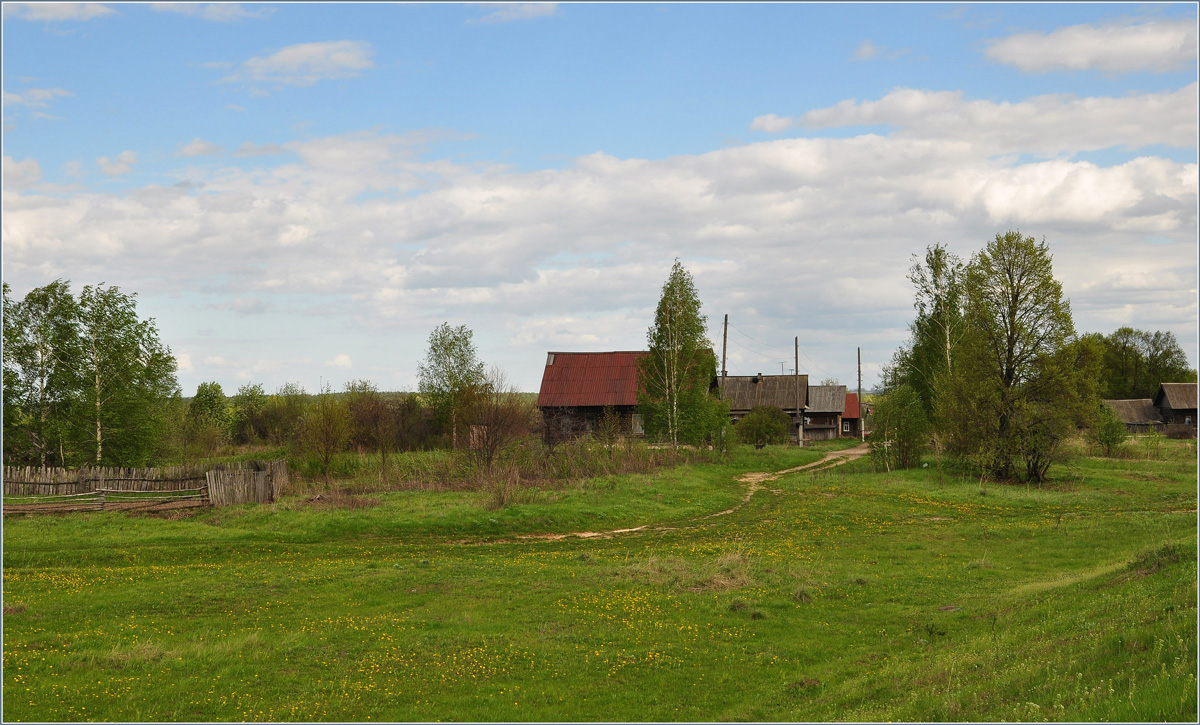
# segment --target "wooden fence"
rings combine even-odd
[[[214,470],[207,473],[208,492],[214,505],[230,505],[253,502],[258,503],[268,503],[276,499],[281,490],[282,484],[278,475],[273,476],[271,470]],[[285,461],[283,477],[286,482],[286,464]]]
[[[199,488],[164,491],[136,491],[112,489],[97,489],[86,493],[64,494],[45,496],[11,496],[4,498],[3,515],[26,514],[63,513],[86,511],[111,510],[153,512],[211,506],[207,485]]]
[[[29,512],[137,508],[134,504],[150,502],[157,497],[145,495],[159,492],[158,504],[179,507],[182,502],[203,501],[195,505],[230,505],[250,502],[267,503],[277,499],[288,482],[287,460],[219,464],[211,467],[187,466],[159,468],[85,468],[70,470],[59,468],[3,467],[3,487],[5,514],[11,505],[15,512]]]

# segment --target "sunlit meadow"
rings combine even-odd
[[[325,506],[296,495],[273,505],[214,509],[179,520],[100,513],[4,520],[3,718],[8,721],[725,720],[1196,720],[1196,468],[1194,443],[1171,442],[1158,460],[1079,457],[1054,469],[1044,488],[985,483],[929,459],[927,468],[901,473],[874,472],[869,457],[832,468],[809,468],[763,482],[746,502],[745,472],[783,470],[810,463],[845,443],[808,448],[738,449],[730,458],[647,474],[609,477],[529,493],[498,511],[478,492],[383,491]]]

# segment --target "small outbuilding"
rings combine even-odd
[[[847,394],[845,385],[817,385],[808,387],[808,401],[804,416],[804,440],[833,440],[840,436],[843,415],[846,405]]]
[[[643,435],[641,415],[637,411],[638,361],[649,353],[642,351],[617,351],[613,352],[548,352],[537,404],[543,416],[545,441],[552,444],[594,432],[606,407],[611,406],[617,414],[622,435]]]
[[[1152,399],[1121,399],[1117,400],[1103,400],[1102,403],[1113,410],[1125,425],[1128,432],[1138,434],[1145,433],[1152,429],[1161,430],[1163,425],[1159,412],[1155,407]]]
[[[861,437],[861,414],[865,411],[860,411],[858,393],[846,393],[844,409],[841,418],[841,436],[856,438]]]

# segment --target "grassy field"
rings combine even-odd
[[[1043,488],[988,484],[936,466],[900,473],[873,473],[866,457],[831,469],[812,468],[747,484],[740,476],[808,464],[837,447],[739,449],[726,461],[588,481],[524,493],[513,506],[491,511],[484,492],[384,492],[215,509],[178,521],[107,513],[7,519],[4,528],[4,721],[453,720],[1073,720],[1194,721],[1197,714],[1197,473],[1194,448],[1168,441],[1158,461],[1081,457],[1052,469],[1053,482]]]

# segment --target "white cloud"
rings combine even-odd
[[[175,155],[181,157],[193,157],[219,154],[224,152],[224,147],[207,141],[199,137],[197,137],[187,144],[181,144]]]
[[[325,361],[325,365],[335,367],[348,369],[352,367],[351,357],[348,354],[342,353],[337,354],[330,360]]]
[[[260,299],[253,297],[236,297],[228,308],[242,315],[248,315],[261,314],[267,312],[271,307]]]
[[[1115,73],[1143,71],[1162,72],[1190,68],[1196,62],[1198,42],[1195,17],[1139,23],[1130,22],[1099,25],[1078,25],[1060,28],[1049,33],[1026,32],[993,41],[985,54],[992,59],[1027,72],[1042,72],[1056,70],[1097,70]]]
[[[281,146],[274,144],[266,144],[260,145],[249,142],[243,142],[235,152],[234,155],[240,157],[276,155],[288,153],[288,150]]]
[[[1122,97],[1077,97],[1065,95],[1042,95],[1014,103],[964,99],[961,92],[896,89],[877,101],[845,100],[831,107],[809,111],[797,123],[808,128],[885,124],[895,126],[897,137],[961,141],[988,153],[1028,153],[1049,154],[1116,147],[1138,148],[1158,144],[1187,148],[1194,147],[1197,134],[1197,83],[1193,83],[1176,91],[1138,94]]]
[[[102,173],[110,176],[117,175],[122,175],[128,173],[132,170],[132,166],[137,163],[138,159],[137,154],[132,151],[126,150],[117,155],[114,160],[110,160],[109,157],[100,157],[95,160]]]
[[[356,370],[368,370],[398,355],[396,379],[408,380],[428,332],[441,321],[463,322],[476,331],[482,358],[504,366],[525,389],[536,389],[546,348],[640,349],[656,297],[675,255],[689,265],[714,326],[726,311],[741,330],[787,350],[738,350],[735,371],[768,373],[790,355],[792,335],[824,371],[847,380],[854,369],[849,333],[864,344],[864,360],[887,360],[911,318],[911,288],[904,276],[911,255],[940,240],[965,257],[1008,227],[1048,239],[1081,330],[1111,331],[1112,318],[1133,314],[1127,323],[1174,331],[1189,351],[1195,346],[1198,165],[1145,155],[1110,167],[1060,156],[1065,148],[1180,142],[1174,126],[1195,127],[1195,113],[1177,115],[1195,88],[1171,94],[1144,94],[1126,99],[1042,97],[1011,104],[966,101],[957,95],[914,90],[871,102],[850,101],[813,114],[823,123],[894,123],[891,135],[781,139],[659,160],[623,159],[600,153],[578,158],[564,168],[519,172],[497,165],[425,159],[419,153],[429,136],[359,133],[285,143],[293,158],[267,168],[229,166],[188,171],[203,188],[146,186],[131,192],[54,195],[4,190],[2,222],[7,280],[31,286],[55,279],[106,280],[140,292],[142,304],[186,290],[221,296],[230,311],[251,314],[262,305],[292,330],[287,350],[310,350],[335,334],[370,336],[374,358],[355,353]],[[313,379],[336,362],[329,348],[304,372],[280,363],[268,388],[303,373]],[[232,341],[204,353],[229,360],[281,358],[277,350],[248,350]],[[1163,281],[1158,288],[1131,288],[1151,276]],[[1027,153],[1050,155],[1036,162],[1016,161]],[[1140,124],[1125,106],[1142,107]]]
[[[375,52],[369,42],[342,40],[299,44],[286,47],[269,55],[250,58],[239,65],[223,80],[231,82],[260,83],[299,86],[310,86],[322,80],[352,78],[359,76],[362,71],[375,67],[371,57]]]
[[[265,18],[274,12],[274,8],[261,8],[252,12],[247,10],[239,4],[235,3],[151,3],[152,10],[163,12],[171,12],[196,17],[215,22],[226,22],[250,18],[260,19]]]
[[[240,105],[234,104],[230,104],[225,106],[226,109],[241,112],[245,112],[246,108]]]
[[[183,373],[191,373],[195,369],[193,364],[190,352],[186,351],[179,351],[174,353],[178,372]]]
[[[60,21],[84,21],[114,13],[115,11],[105,5],[94,3],[65,3],[40,2],[36,3],[3,3],[3,16],[33,21],[55,22]]]
[[[532,19],[556,15],[558,11],[557,3],[474,3],[478,7],[492,11],[482,16],[468,20],[468,22],[490,24]]]
[[[751,125],[751,130],[772,133],[779,133],[785,131],[793,125],[793,118],[789,117],[781,117],[774,114],[766,114],[768,115],[759,116],[754,119]]]
[[[867,39],[862,42],[856,49],[852,55],[850,60],[857,61],[864,61],[873,60],[881,57],[890,60],[895,60],[908,54],[912,51],[909,47],[897,50],[892,50],[884,46],[874,44],[871,40]]]
[[[41,168],[36,159],[30,158],[18,162],[8,155],[3,157],[3,184],[5,188],[21,189],[32,185],[41,179]]]
[[[852,57],[853,60],[870,60],[876,58],[887,49],[875,45],[869,39],[862,42],[855,51]]]
[[[52,100],[59,97],[69,97],[75,95],[69,91],[59,88],[33,88],[14,93],[3,90],[3,101],[5,105],[14,105],[32,108],[47,108]]]

